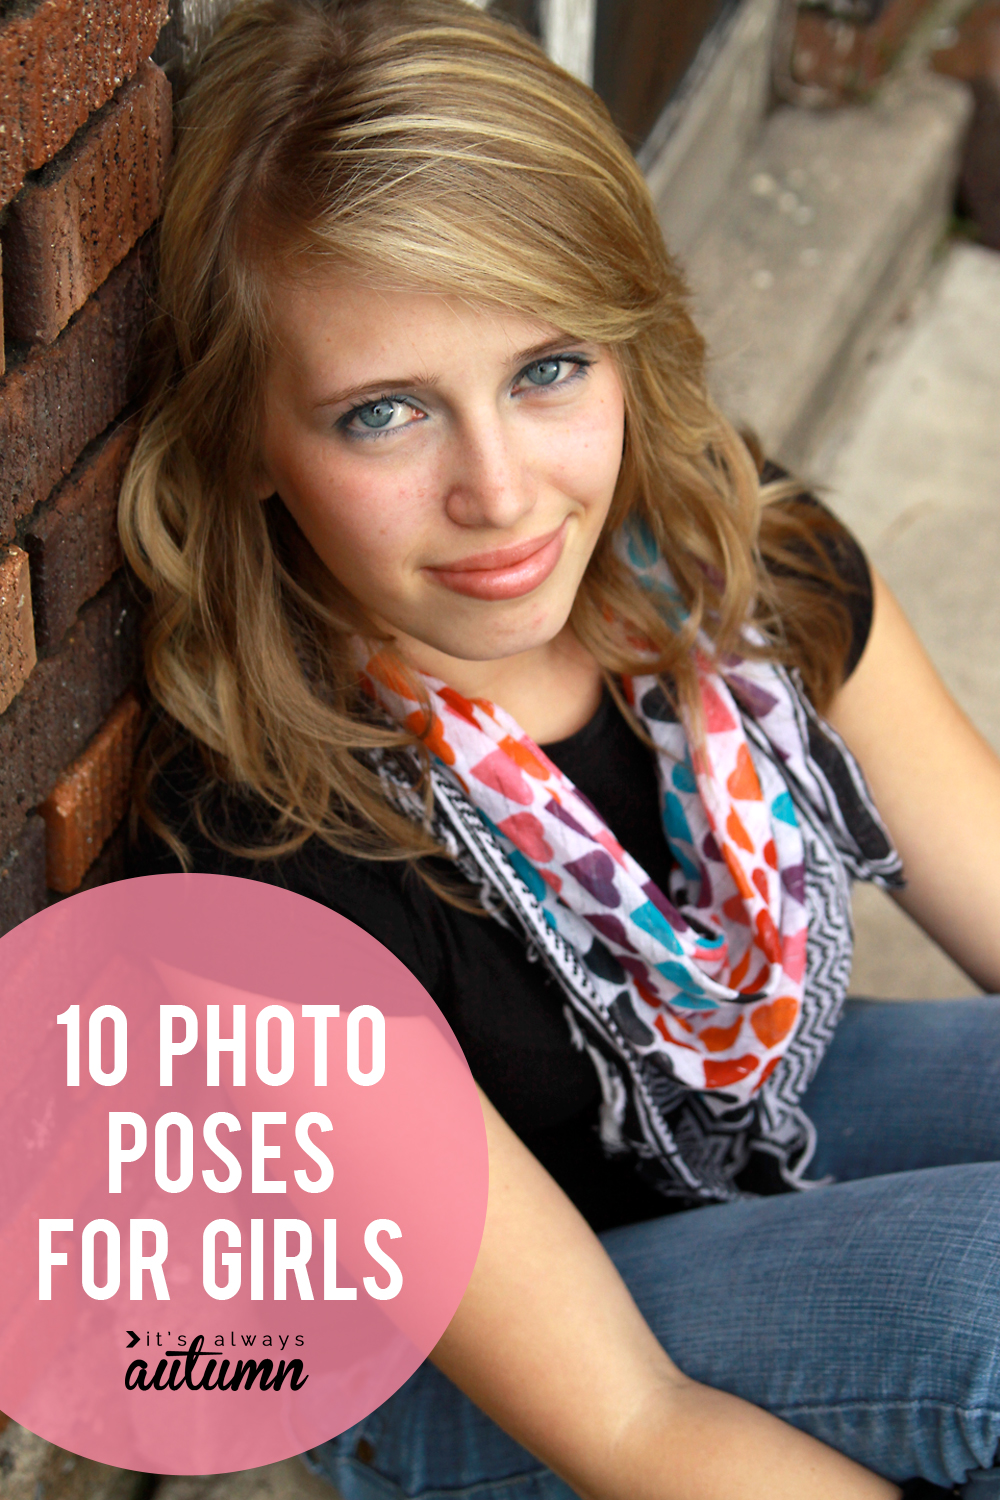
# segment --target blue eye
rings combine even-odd
[[[537,385],[547,385],[556,381],[564,361],[559,359],[547,359],[535,363],[527,367],[523,373],[530,383]]]
[[[426,414],[402,396],[383,395],[376,400],[359,405],[343,415],[338,422],[338,427],[352,437],[377,437],[385,433],[398,431],[425,418]]]
[[[584,376],[594,361],[582,353],[568,352],[561,355],[535,360],[524,368],[515,380],[514,393],[528,385],[536,389],[557,386],[561,388]]]
[[[396,403],[388,401],[379,401],[358,409],[353,415],[364,425],[373,429],[385,428],[391,421],[395,413]]]

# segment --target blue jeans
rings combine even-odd
[[[962,1483],[964,1496],[1000,1499],[1000,1468],[992,1470],[1000,1441],[1000,999],[936,1002],[851,1001],[804,1104],[820,1136],[813,1176],[838,1179],[813,1191],[697,1209],[610,1231],[602,1240],[656,1336],[682,1370],[703,1383],[741,1395],[895,1481],[919,1477],[945,1487]],[[346,1500],[476,1496],[476,1500],[571,1500],[568,1487],[502,1431],[428,1362],[371,1417],[308,1455],[314,1467],[333,1481]]]

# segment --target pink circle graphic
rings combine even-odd
[[[31,918],[0,941],[0,1408],[39,1436],[86,1457],[140,1471],[207,1474],[264,1465],[317,1445],[360,1420],[389,1397],[428,1355],[453,1316],[476,1262],[485,1216],[488,1174],[483,1118],[469,1068],[443,1015],[410,972],[370,935],[318,903],[267,883],[196,873],[128,880],[76,895]]]

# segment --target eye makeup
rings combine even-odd
[[[358,403],[337,419],[336,428],[352,439],[368,440],[401,431],[426,419],[428,415],[411,395],[387,391],[372,400]],[[521,368],[512,380],[510,390],[512,396],[562,389],[586,375],[594,360],[579,351],[552,354],[533,360]],[[561,377],[557,371],[551,379],[532,380],[532,372],[542,372],[552,366],[571,366],[571,372]],[[393,421],[400,409],[408,409],[414,415],[404,421]],[[380,417],[386,408],[396,408],[384,412],[384,421],[365,421],[365,414],[370,413]]]

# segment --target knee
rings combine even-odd
[[[899,1239],[892,1261],[885,1269],[883,1326],[890,1342],[881,1368],[887,1394],[900,1422],[908,1426],[913,1451],[920,1456],[919,1474],[948,1476],[948,1482],[962,1481],[970,1471],[992,1467],[1000,1444],[1000,1342],[996,1336],[1000,1298],[1000,1164],[979,1164],[913,1173],[912,1195],[895,1204]]]
[[[997,1376],[1000,1369],[1000,1345],[997,1338],[998,1309],[1000,1305],[1000,1163],[989,1163],[938,1169],[916,1175],[935,1179],[930,1210],[922,1216],[923,1254],[919,1257],[921,1322],[915,1331],[923,1347],[936,1349],[936,1367],[939,1375],[954,1365],[967,1379],[973,1374],[983,1399],[991,1396],[995,1405],[1000,1394]]]

